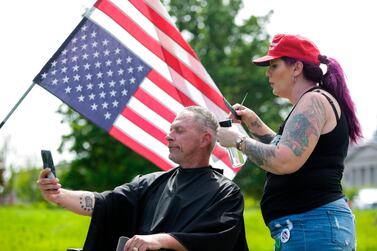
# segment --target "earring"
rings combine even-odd
[[[294,85],[296,82],[296,76],[292,76],[292,81]]]

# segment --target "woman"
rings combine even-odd
[[[291,112],[281,126],[278,133],[274,133],[253,111],[239,104],[233,106],[239,116],[249,129],[253,137],[246,137],[231,128],[218,128],[218,138],[221,145],[228,147],[236,147],[267,172],[264,194],[261,201],[261,208],[264,220],[275,240],[275,250],[355,250],[355,226],[353,216],[342,193],[341,180],[344,167],[343,163],[347,153],[349,141],[356,142],[361,136],[361,130],[349,92],[345,82],[343,71],[337,61],[322,55],[314,44],[303,36],[278,34],[273,39],[266,56],[253,60],[256,65],[268,66],[267,75],[274,95],[288,99],[294,106]],[[321,63],[327,65],[327,71],[324,75],[320,67]]]

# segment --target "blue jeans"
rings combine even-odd
[[[285,216],[271,221],[268,225],[272,237],[275,241],[275,250],[288,251],[318,251],[348,251],[356,250],[356,237],[354,216],[344,198],[332,202],[304,213]]]

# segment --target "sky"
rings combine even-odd
[[[370,139],[377,128],[377,81],[374,77],[375,66],[374,62],[377,57],[377,50],[373,48],[377,37],[375,26],[377,19],[372,7],[373,1],[363,0],[354,1],[334,0],[318,0],[313,2],[298,0],[244,0],[244,8],[240,14],[239,20],[251,15],[263,16],[271,10],[275,11],[266,27],[271,36],[277,33],[299,34],[309,38],[316,43],[322,54],[335,58],[339,61],[345,72],[351,94],[354,101],[364,134],[366,140]],[[13,0],[3,2],[0,11],[0,24],[2,35],[0,42],[0,66],[2,78],[0,82],[0,121],[2,121],[32,83],[33,79],[74,28],[80,21],[85,10],[94,4],[95,0]],[[61,101],[43,89],[35,85],[21,104],[0,130],[0,147],[7,139],[9,143],[9,153],[6,157],[6,164],[15,166],[24,165],[41,165],[40,149],[50,149],[56,162],[69,159],[72,155],[57,153],[60,144],[62,135],[69,132],[69,126],[61,122],[62,117],[56,113]]]

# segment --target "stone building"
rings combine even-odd
[[[373,139],[361,145],[351,148],[345,161],[345,168],[343,180],[343,186],[349,188],[373,187],[377,187],[377,130],[373,138]]]

